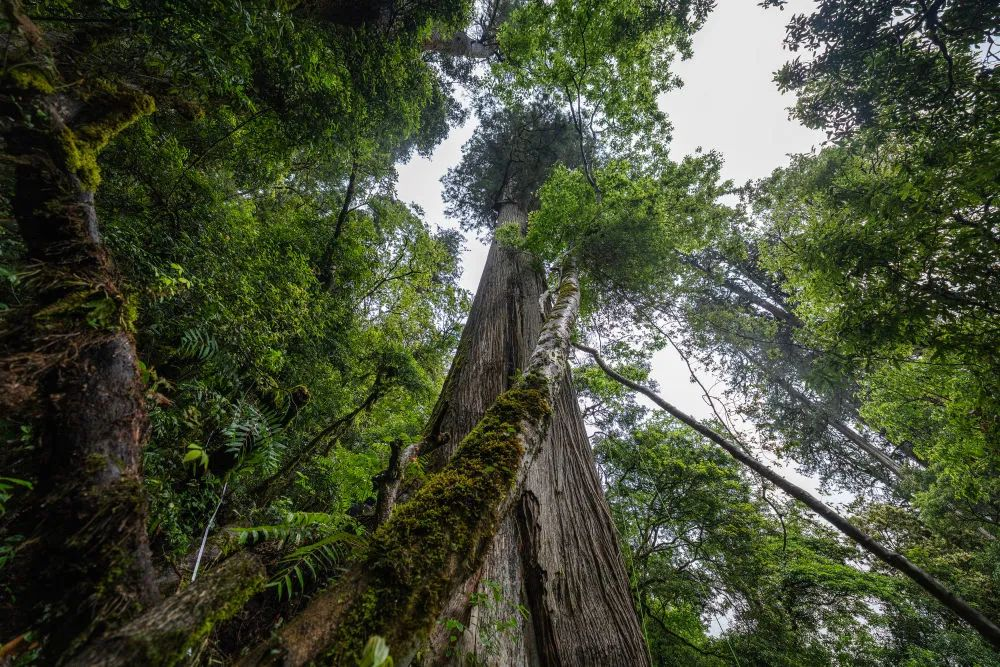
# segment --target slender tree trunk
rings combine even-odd
[[[523,491],[501,524],[483,565],[453,596],[432,639],[431,650],[439,663],[458,661],[470,652],[489,665],[648,665],[647,650],[635,610],[614,526],[601,488],[571,379],[565,374],[549,432],[537,461],[531,468]],[[518,370],[525,368],[543,319],[541,300],[545,281],[535,259],[523,253],[493,244],[454,363],[431,421],[430,443],[445,441],[433,452],[429,466],[441,466],[495,398],[513,383]],[[501,208],[499,223],[526,223],[524,212],[512,203]],[[454,618],[469,627],[457,642],[452,642],[443,622]],[[503,599],[469,608],[469,596],[478,588],[489,599],[495,591]],[[513,621],[513,631],[498,632],[499,625]],[[518,613],[518,604],[529,610],[527,618]]]
[[[496,43],[488,43],[474,39],[464,31],[457,31],[445,38],[439,31],[435,30],[423,45],[424,50],[454,56],[475,60],[485,60],[498,54]]]
[[[823,406],[817,405],[814,401],[791,382],[768,369],[763,364],[747,355],[747,359],[787,393],[811,412],[823,418],[830,427],[876,461],[887,471],[891,474],[890,483],[904,475],[903,469],[885,453],[856,430],[847,424],[830,410]]]
[[[152,100],[135,90],[102,85],[84,102],[57,94],[58,77],[46,68],[41,35],[13,2],[5,5],[9,21],[18,23],[29,45],[9,59],[0,86],[0,112],[4,117],[4,151],[15,164],[12,208],[29,257],[36,269],[32,304],[8,316],[0,340],[0,404],[6,416],[30,420],[35,425],[36,445],[33,461],[34,490],[5,517],[4,532],[24,536],[5,574],[16,602],[0,610],[0,631],[12,634],[34,628],[46,637],[43,653],[49,663],[102,629],[120,623],[156,599],[146,533],[146,509],[139,464],[147,421],[134,341],[130,332],[132,306],[116,285],[114,269],[98,234],[93,195],[99,178],[95,159],[102,146],[137,118],[153,110]]]
[[[320,262],[319,280],[325,291],[333,289],[335,269],[333,259],[334,255],[354,200],[359,168],[356,158],[352,163],[350,172],[341,208],[336,221],[332,238],[328,241]]]
[[[577,343],[577,348],[589,354],[607,375],[621,384],[644,395],[669,414],[724,449],[728,454],[753,471],[811,509],[863,549],[912,581],[977,631],[983,639],[996,649],[1000,649],[1000,626],[956,594],[940,581],[910,561],[903,555],[888,549],[823,502],[804,489],[792,483],[713,430],[667,402],[654,392],[638,383],[628,379],[610,368],[595,349]]]

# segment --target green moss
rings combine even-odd
[[[61,126],[56,136],[47,136],[46,141],[52,138],[54,157],[80,178],[85,188],[95,190],[101,181],[97,161],[98,155],[114,137],[137,120],[156,110],[153,98],[131,87],[117,85],[105,80],[98,80],[84,85],[81,95],[84,107],[80,115],[83,120],[73,127]],[[16,97],[23,95],[26,99],[20,101],[19,106],[43,118],[52,110],[36,97],[53,94],[56,89],[52,75],[41,68],[30,64],[7,68],[0,80],[0,84]]]
[[[163,661],[149,664],[162,664],[171,666],[182,662],[189,658],[189,650],[197,647],[210,633],[216,624],[231,618],[241,611],[248,600],[255,594],[264,588],[267,579],[262,569],[245,578],[237,593],[231,596],[226,604],[207,617],[197,629],[185,635],[185,641],[182,647],[168,656],[163,656]]]
[[[448,598],[456,571],[471,570],[480,554],[483,538],[491,534],[499,520],[498,508],[515,483],[523,455],[519,424],[523,421],[539,421],[551,412],[543,379],[528,376],[516,387],[501,395],[472,432],[462,442],[448,466],[428,480],[411,501],[399,507],[391,519],[373,535],[364,568],[371,582],[359,599],[353,600],[339,627],[339,635],[328,656],[334,664],[354,664],[369,637],[374,634],[385,636],[391,647],[427,633]]]
[[[119,294],[111,293],[101,285],[76,288],[53,303],[38,311],[34,316],[42,323],[50,323],[54,326],[61,326],[67,318],[78,318],[84,320],[90,328],[113,331],[132,331],[137,317],[137,309],[134,298],[124,297]]]
[[[573,282],[565,281],[560,287],[558,291],[558,296],[560,300],[569,298],[575,295],[579,289]]]
[[[209,595],[203,605],[196,599],[191,606],[183,607],[184,612],[165,627],[156,624],[144,626],[140,617],[138,626],[125,626],[125,631],[111,637],[111,645],[117,644],[116,651],[131,664],[173,666],[190,660],[191,650],[197,648],[219,622],[229,619],[241,610],[250,597],[264,588],[266,578],[263,567],[254,561],[245,563],[239,568],[212,582],[202,583],[226,590],[225,603],[217,608],[212,607],[220,598]],[[194,628],[187,623],[189,618],[193,621],[200,618]],[[86,655],[89,662],[97,655]]]
[[[45,94],[53,94],[55,90],[48,74],[40,68],[30,65],[12,67],[7,71],[6,76],[12,86],[16,89],[25,92],[35,92]]]
[[[137,566],[135,549],[139,536],[132,531],[108,528],[125,525],[123,519],[146,503],[142,484],[134,478],[124,478],[112,485],[95,486],[86,490],[76,499],[91,519],[65,542],[60,569],[62,575],[69,573],[78,586],[77,593],[87,597],[83,600],[69,596],[64,601],[70,604],[84,602],[91,611],[85,622],[76,629],[70,639],[67,655],[75,653],[91,639],[94,633],[104,627],[113,627],[134,616],[142,610],[141,601],[127,592],[135,589],[134,583],[142,575]],[[88,475],[106,472],[109,462],[108,456],[92,453],[84,460],[84,468]],[[57,616],[73,615],[70,610],[62,610]],[[98,549],[101,557],[96,560],[93,555]]]
[[[104,80],[94,83],[91,91],[85,96],[86,106],[98,109],[100,113],[92,120],[83,123],[74,129],[66,128],[58,139],[66,166],[74,171],[88,190],[95,190],[100,182],[100,174],[97,162],[98,155],[115,136],[139,119],[155,111],[155,102],[151,97],[129,87],[117,87]]]

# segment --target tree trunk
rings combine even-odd
[[[568,362],[570,336],[579,305],[579,285],[573,268],[560,281],[559,298],[545,322],[523,375],[494,401],[445,466],[430,477],[408,502],[401,504],[374,533],[359,563],[333,586],[314,597],[308,606],[270,639],[254,649],[241,664],[305,665],[321,658],[331,664],[354,664],[375,635],[383,637],[402,665],[413,659],[454,590],[476,574],[500,524],[524,489],[528,470],[543,446]]]
[[[903,469],[885,453],[857,431],[824,406],[818,405],[808,396],[797,388],[788,380],[772,372],[763,364],[748,356],[747,358],[759,368],[765,376],[769,378],[812,413],[819,415],[833,429],[878,463],[891,474],[890,483],[904,475]]]
[[[247,553],[241,553],[227,560],[187,587],[126,625],[102,637],[69,662],[69,667],[127,667],[135,665],[171,665],[181,663],[209,635],[215,624],[234,615],[252,595],[264,587],[266,580],[264,567],[256,557]]]
[[[94,632],[118,624],[157,599],[147,543],[145,501],[141,478],[141,449],[146,427],[144,397],[130,325],[132,306],[116,285],[113,267],[98,235],[93,193],[98,181],[96,155],[108,140],[141,115],[152,112],[152,100],[134,90],[103,85],[83,103],[55,93],[58,77],[34,62],[44,62],[35,52],[44,48],[31,23],[11,4],[7,16],[17,21],[33,46],[12,58],[0,88],[0,112],[4,117],[5,152],[15,163],[12,208],[30,260],[36,267],[33,302],[8,316],[0,344],[0,406],[7,417],[32,421],[37,439],[30,470],[22,471],[35,480],[34,489],[4,518],[4,533],[24,536],[6,573],[14,602],[0,608],[0,631],[12,634],[34,629],[46,637],[42,654],[48,663],[87,640]]]
[[[437,663],[457,662],[472,652],[482,663],[493,665],[645,665],[650,661],[637,617],[615,530],[601,488],[571,378],[566,374],[554,411],[553,420],[539,457],[531,468],[523,491],[502,523],[482,567],[452,598],[431,641],[431,651]],[[545,282],[537,261],[522,252],[493,244],[452,368],[432,417],[428,442],[442,442],[432,454],[428,467],[440,467],[500,393],[512,385],[518,369],[524,369],[543,320],[541,300]],[[524,213],[511,203],[502,207],[499,222],[527,223]],[[455,642],[443,622],[451,618],[469,627]],[[478,587],[482,602],[469,609],[469,597]],[[503,622],[513,622],[514,630],[498,631]],[[518,604],[529,610],[527,619],[517,611]]]

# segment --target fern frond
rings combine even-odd
[[[285,543],[300,543],[306,538],[312,538],[324,536],[343,529],[344,525],[344,517],[320,512],[291,512],[285,516],[285,521],[279,524],[234,528],[241,544],[270,540],[274,541],[279,540]]]
[[[282,567],[270,581],[268,587],[275,588],[279,599],[285,597],[290,598],[297,593],[305,592],[307,583],[318,581],[321,574],[328,573],[344,563],[351,554],[365,543],[364,539],[352,533],[340,531],[315,542],[298,547],[281,559]]]
[[[218,342],[204,330],[200,328],[193,328],[185,331],[181,337],[181,342],[177,350],[178,355],[183,358],[192,359],[196,359],[200,361],[206,361],[215,355],[219,349]]]
[[[243,544],[270,540],[279,542],[281,546],[290,545],[295,546],[280,559],[278,570],[267,586],[275,589],[279,599],[291,597],[304,591],[309,583],[314,582],[338,568],[357,550],[364,546],[366,538],[344,528],[351,523],[344,516],[318,512],[290,512],[283,523],[235,529],[239,542]]]

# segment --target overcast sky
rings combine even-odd
[[[791,0],[784,11],[758,8],[755,0],[719,0],[705,27],[694,38],[694,57],[674,64],[674,71],[682,77],[685,86],[662,97],[661,106],[668,114],[674,127],[671,155],[676,159],[699,148],[719,151],[725,159],[723,177],[739,184],[768,175],[774,169],[787,163],[789,154],[808,152],[823,139],[823,133],[806,129],[788,118],[787,108],[794,102],[791,96],[779,94],[773,81],[773,73],[792,56],[783,49],[784,26],[793,13],[810,12],[812,1]],[[399,168],[398,194],[401,200],[420,205],[431,225],[454,227],[458,224],[444,216],[440,179],[449,167],[459,162],[462,146],[476,126],[473,119],[463,127],[455,128],[429,159],[415,159]],[[676,354],[666,349],[654,358],[653,374],[665,399],[703,419],[711,414],[697,387],[689,381],[687,368]],[[463,286],[472,291],[477,287],[487,249],[470,236],[463,259]],[[708,386],[714,382],[709,376],[698,374]],[[801,484],[806,481],[798,475],[791,475]]]

